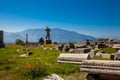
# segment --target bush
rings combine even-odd
[[[34,78],[46,76],[47,75],[46,70],[46,66],[43,64],[38,64],[40,65],[36,64],[29,64],[27,65],[22,67],[21,71],[20,69],[22,75],[25,77],[34,79]]]

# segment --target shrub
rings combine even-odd
[[[27,65],[22,67],[22,69],[20,71],[23,76],[28,78],[32,78],[33,80],[33,78],[42,77],[47,75],[46,70],[46,66],[43,64],[37,65],[39,64],[29,64]]]

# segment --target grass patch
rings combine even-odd
[[[116,51],[116,49],[112,48],[103,48],[103,52],[105,53],[109,53],[109,54],[117,52]]]
[[[54,68],[54,72],[57,74],[63,74],[67,75],[71,73],[78,72],[79,72],[80,66],[72,64],[64,63],[62,64],[57,64]]]
[[[22,58],[18,55],[22,54],[27,53],[23,51],[23,48],[26,46],[10,45],[6,45],[6,47],[4,48],[0,48],[0,73],[1,77],[0,75],[0,80],[25,80],[29,78],[31,80],[42,80],[42,77],[48,74],[50,74],[55,73],[65,77],[66,75],[66,77],[71,74],[78,73],[79,73],[80,67],[79,65],[70,64],[58,63],[57,64],[57,59],[59,55],[62,52],[55,50],[50,50],[50,48],[54,48],[56,46],[54,45],[47,45],[43,47],[44,46],[31,46],[27,48],[34,53],[30,56],[26,58]],[[48,49],[44,50],[44,48],[45,47]],[[24,70],[23,71],[23,72],[20,71]]]

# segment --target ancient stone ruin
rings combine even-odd
[[[0,48],[4,47],[5,46],[4,41],[3,31],[0,30]]]
[[[90,59],[89,54],[75,54],[65,53],[61,53],[58,58],[58,61],[56,62],[67,63],[72,63],[77,64],[81,64],[81,62],[85,60],[89,60]]]
[[[80,71],[84,72],[88,72],[88,74],[86,78],[88,79],[86,80],[120,80],[120,61],[112,61],[108,60],[110,61],[106,60],[87,60],[83,61],[81,66]]]

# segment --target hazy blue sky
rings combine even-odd
[[[49,26],[51,28],[60,28],[73,31],[77,31],[77,32],[85,34],[90,35],[97,37],[119,37],[120,39],[120,0],[0,0],[0,29],[3,30],[10,32],[15,32],[24,30],[30,28],[45,28],[45,26]]]

